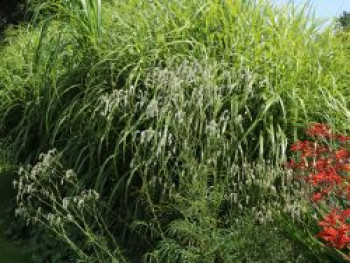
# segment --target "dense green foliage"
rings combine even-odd
[[[47,227],[52,234],[67,244],[78,258],[87,262],[122,262],[134,257],[152,262],[256,262],[262,257],[277,261],[326,259],[316,244],[301,238],[309,235],[301,230],[307,226],[310,231],[314,228],[303,193],[280,166],[286,160],[288,144],[301,136],[300,131],[311,121],[322,121],[345,133],[349,130],[350,77],[348,48],[332,28],[323,29],[307,15],[307,10],[292,10],[291,6],[278,10],[267,2],[218,0],[110,1],[57,1],[32,1],[33,19],[28,27],[7,32],[6,41],[1,49],[0,80],[0,134],[10,142],[8,147],[16,153],[16,162],[33,166],[24,169],[19,184],[19,211],[26,217]],[[87,196],[91,197],[85,206],[79,204]],[[259,249],[260,244],[267,244],[270,249]],[[69,207],[66,200],[78,200]],[[71,181],[71,174],[77,175],[76,181]],[[300,244],[305,248],[293,251]]]

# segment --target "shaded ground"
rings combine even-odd
[[[5,29],[7,25],[12,24],[16,24],[21,20],[23,19],[24,1],[22,0],[9,0],[11,1],[5,0],[0,0],[0,34]]]
[[[12,209],[15,196],[12,185],[13,176],[7,173],[0,173],[0,263],[30,263],[30,256],[26,255],[23,251],[23,245],[16,244],[16,242],[9,239],[6,235],[6,231],[10,225],[11,220],[13,217],[13,209]]]

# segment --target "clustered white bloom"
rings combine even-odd
[[[46,221],[50,226],[64,224],[66,220],[74,222],[76,214],[76,209],[90,209],[90,206],[95,204],[100,198],[99,193],[92,189],[85,189],[74,195],[74,191],[77,187],[77,174],[71,169],[65,171],[61,169],[61,166],[58,159],[58,154],[54,149],[45,154],[40,155],[40,161],[32,167],[21,167],[19,171],[20,175],[19,180],[13,182],[15,188],[17,188],[17,204],[16,215],[19,215],[34,223],[42,222],[44,225]]]
[[[83,190],[79,195],[75,196],[72,198],[73,202],[77,204],[77,206],[79,209],[83,208],[86,203],[90,201],[95,201],[99,200],[99,193],[92,189],[88,189],[90,190]]]
[[[159,111],[158,102],[156,99],[152,99],[154,100],[151,100],[146,109],[146,114],[149,118],[153,118],[157,116]]]
[[[307,214],[307,209],[304,202],[308,199],[302,197],[306,195],[304,191],[293,186],[295,182],[289,172],[282,169],[276,169],[275,166],[264,163],[258,163],[256,164],[246,164],[241,166],[233,164],[230,170],[232,174],[230,177],[234,179],[229,188],[232,192],[225,194],[225,199],[230,202],[232,208],[238,212],[244,210],[252,213],[256,221],[262,224],[268,223],[274,220],[274,213],[280,214],[282,212],[287,214],[294,220],[301,222]]]
[[[140,132],[141,139],[140,140],[141,144],[148,143],[154,138],[156,137],[156,133],[155,130],[151,129],[147,129],[149,130],[144,130]]]

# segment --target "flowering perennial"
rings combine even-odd
[[[317,235],[322,239],[328,242],[332,246],[339,249],[343,249],[349,246],[350,240],[349,234],[350,232],[350,226],[348,220],[346,220],[350,218],[350,209],[346,209],[342,211],[338,210],[339,209],[334,209],[333,211],[325,216],[323,220],[318,223],[321,228],[322,226],[322,231]]]
[[[316,123],[306,130],[306,135],[310,137],[310,140],[301,141],[297,141],[291,146],[291,150],[296,154],[297,158],[291,160],[287,165],[290,168],[296,173],[298,179],[303,180],[311,186],[312,190],[311,200],[316,204],[322,201],[330,208],[328,212],[318,224],[322,230],[317,236],[326,242],[330,246],[339,249],[350,249],[350,209],[347,207],[350,200],[350,182],[349,178],[350,166],[350,137],[339,134],[333,134],[329,126],[325,124]]]

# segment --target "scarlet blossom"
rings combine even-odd
[[[305,143],[307,143],[299,140],[298,140],[293,144],[291,146],[291,150],[295,152],[303,150],[304,146],[305,148]]]
[[[330,148],[326,145],[320,144],[320,143],[316,145],[315,143],[316,153],[319,155],[326,153],[329,153],[330,152]]]
[[[350,155],[349,151],[347,151],[347,150],[343,148],[335,152],[335,156],[337,160],[343,160],[349,157]]]
[[[330,138],[331,136],[330,128],[328,125],[320,123],[313,123],[310,128],[306,130],[306,134],[313,137],[319,136],[317,137]]]
[[[324,170],[328,168],[331,163],[329,159],[326,158],[322,158],[321,156],[321,158],[315,161],[313,166],[314,166],[315,169],[321,171],[319,170]]]
[[[332,134],[329,126],[325,124],[315,123],[310,126],[306,131],[307,136],[313,137],[311,141],[297,141],[291,146],[291,150],[297,154],[298,159],[293,159],[286,165],[296,173],[296,179],[303,180],[308,183],[314,188],[310,200],[317,203],[325,197],[329,198],[337,204],[345,208],[350,200],[350,177],[346,176],[345,172],[350,172],[350,150],[348,149],[350,137],[337,134]],[[339,249],[350,249],[350,209],[334,209],[324,217],[318,224],[322,228],[317,236],[325,241],[330,246]],[[331,203],[325,202],[324,206]]]
[[[342,215],[345,217],[350,217],[350,209],[347,209],[342,211]]]
[[[336,239],[338,234],[338,232],[335,228],[331,227],[325,227],[318,235],[318,236],[326,241],[332,241]]]
[[[342,167],[343,171],[350,172],[350,164],[346,164],[342,165]]]
[[[324,221],[323,219],[319,224],[323,229],[318,235],[318,237],[328,242],[329,245],[338,249],[342,249],[350,245],[350,225],[346,223],[346,219],[350,216],[350,210],[347,209],[342,211],[335,209],[333,211],[324,217]]]
[[[327,214],[324,218],[323,221],[320,221],[319,224],[322,227],[326,227],[330,225],[335,225],[340,221],[342,220],[341,216],[339,212],[339,209],[333,209],[331,213]]]
[[[344,248],[349,246],[350,239],[349,234],[349,227],[340,227],[338,230],[338,238],[334,243],[333,241],[334,246],[338,249],[344,249]]]
[[[338,249],[343,249],[346,247],[348,247],[350,242],[349,231],[350,230],[348,226],[342,226],[338,228],[330,227],[328,227],[324,228],[317,236],[321,238],[329,243],[329,245]]]
[[[350,141],[350,137],[349,136],[339,135],[334,135],[336,136],[332,136],[340,142],[343,142]]]
[[[299,141],[299,140],[295,142],[297,143],[292,144],[291,149],[292,151],[301,153],[301,157],[313,157],[317,155],[319,147],[313,142],[309,141]]]
[[[319,202],[323,197],[324,196],[320,193],[314,193],[312,198],[315,203]]]
[[[343,179],[334,169],[329,169],[326,171],[321,171],[316,173],[312,173],[307,177],[307,181],[309,181],[313,186],[317,186],[320,184],[324,183],[331,184],[335,185],[341,183]]]

